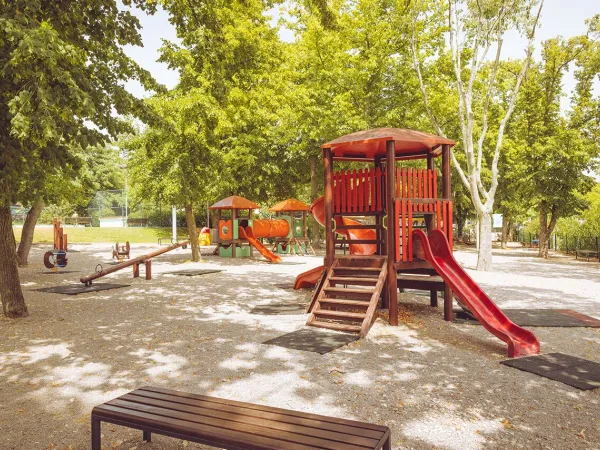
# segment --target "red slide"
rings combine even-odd
[[[238,229],[238,233],[240,238],[248,240],[251,245],[258,250],[260,254],[271,262],[275,263],[279,263],[283,260],[279,256],[274,254],[270,251],[260,242],[255,238],[254,233],[251,227],[249,226],[244,229],[241,225]]]
[[[451,288],[469,310],[486,329],[500,339],[508,344],[508,357],[518,357],[539,354],[540,350],[540,345],[536,336],[529,331],[518,326],[508,319],[505,315],[458,264],[453,256],[445,236],[440,230],[434,230],[429,233],[429,238],[421,229],[413,230],[413,250],[415,257],[428,261]]]
[[[295,285],[295,289],[310,288],[314,286],[319,280],[324,266],[320,266],[300,274],[296,277]],[[376,240],[376,233],[374,229],[350,229],[348,230],[336,230],[337,233],[345,236],[350,242],[353,240]],[[310,209],[311,214],[316,221],[323,226],[325,221],[324,202],[323,196],[313,202]],[[376,244],[350,244],[350,253],[354,255],[373,255],[376,251]],[[360,222],[344,217],[337,216],[336,219],[336,226],[342,226],[361,225]]]

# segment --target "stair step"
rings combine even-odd
[[[359,285],[365,286],[366,285],[374,285],[378,282],[378,278],[368,277],[362,277],[358,278],[354,277],[340,277],[337,276],[329,278],[330,282],[336,284]]]
[[[336,266],[332,268],[334,272],[345,270],[345,271],[358,272],[362,272],[377,273],[381,272],[381,268],[369,267],[364,267],[344,266]]]
[[[361,326],[355,325],[343,324],[327,322],[314,321],[309,323],[307,325],[323,328],[339,331],[343,331],[357,333],[361,332]]]
[[[357,320],[362,322],[367,315],[363,313],[356,313],[340,311],[321,310],[317,310],[313,312],[316,317],[324,317],[329,319],[346,320]]]
[[[322,290],[330,294],[339,295],[348,295],[364,297],[371,297],[375,293],[375,289],[356,289],[344,288],[330,287],[326,287]]]
[[[333,305],[339,306],[358,307],[362,307],[366,308],[370,305],[370,301],[351,300],[332,298],[328,298],[326,297],[319,300],[320,304]]]

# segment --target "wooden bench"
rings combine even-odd
[[[595,259],[600,259],[598,252],[591,250],[576,250],[575,254],[577,260],[581,256],[586,258],[586,261],[589,261],[589,258],[592,257]]]
[[[143,387],[94,408],[91,415],[92,435],[92,450],[101,450],[101,423],[105,422],[141,430],[145,441],[150,441],[153,433],[226,449],[283,449],[290,450],[333,449],[340,450],[391,449],[389,428],[372,424],[223,399],[152,387]]]

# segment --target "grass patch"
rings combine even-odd
[[[157,243],[159,238],[164,238],[169,239],[173,233],[171,227],[159,228],[139,227],[117,228],[83,227],[74,227],[64,226],[64,233],[68,235],[68,244],[81,243],[102,243],[106,242],[113,243],[117,242],[122,243],[128,241],[131,243]],[[36,227],[33,240],[34,243],[53,243],[53,227]],[[178,228],[178,240],[183,240],[187,238],[188,233],[186,228]],[[17,241],[20,241],[21,231],[21,227],[15,227],[14,230]]]

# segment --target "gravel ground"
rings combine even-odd
[[[31,316],[18,322],[0,318],[0,449],[89,449],[89,415],[93,406],[146,384],[292,409],[380,423],[391,427],[395,449],[600,449],[600,389],[583,392],[557,382],[499,365],[507,350],[504,344],[479,326],[444,323],[441,310],[428,307],[428,295],[401,294],[400,326],[392,327],[379,317],[366,338],[325,355],[262,345],[263,341],[303,327],[307,315],[249,315],[251,308],[283,301],[308,301],[309,294],[275,286],[292,282],[296,274],[320,264],[321,257],[284,257],[284,264],[272,265],[262,261],[205,257],[203,263],[189,263],[189,252],[178,250],[153,260],[154,280],[132,279],[129,269],[106,278],[130,284],[129,288],[75,296],[36,292],[36,288],[76,282],[82,273],[92,273],[97,263],[110,257],[110,245],[78,245],[69,254],[69,266],[60,274],[47,274],[40,261],[46,247],[34,247],[31,259],[36,263],[20,272]],[[471,274],[501,307],[570,308],[600,319],[600,264],[561,258],[541,262],[528,250],[496,251],[493,272]],[[583,328],[534,328],[544,352],[563,352],[600,362],[600,330]],[[152,444],[142,443],[140,432],[104,424],[104,447],[132,450],[206,448],[155,435]],[[164,272],[194,268],[226,270],[198,277],[172,276]],[[475,254],[468,250],[457,252],[457,258],[468,270],[475,265]],[[151,246],[135,245],[134,255],[146,253]]]

